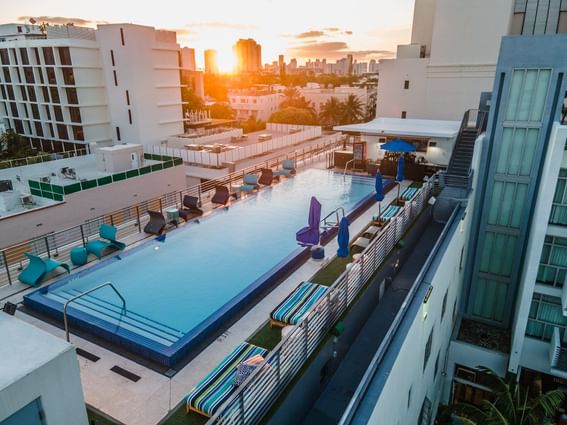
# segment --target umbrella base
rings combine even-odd
[[[314,259],[321,260],[319,259],[324,259],[325,255],[324,247],[320,246],[313,246],[311,249],[311,258]]]

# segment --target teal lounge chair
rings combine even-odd
[[[70,267],[65,263],[56,261],[50,258],[44,259],[29,253],[25,253],[29,260],[27,267],[19,274],[18,279],[23,283],[33,286],[38,286],[50,272],[59,267],[63,267],[70,274]]]
[[[296,174],[296,171],[295,166],[296,168],[295,160],[291,160],[287,159],[289,160],[283,160],[282,163],[282,169],[275,171],[274,175],[279,176],[281,176],[290,177]]]
[[[106,240],[98,239],[87,243],[85,247],[88,252],[96,255],[99,259],[103,256],[104,252],[107,248],[113,248],[117,250],[123,250],[127,246],[123,243],[116,240],[117,228],[113,226],[106,224],[101,224],[99,228],[99,237]]]
[[[243,178],[243,184],[239,187],[240,192],[245,192],[250,193],[254,191],[259,189],[258,178],[258,176],[254,174],[245,174]]]

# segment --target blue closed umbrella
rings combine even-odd
[[[403,156],[400,156],[399,161],[398,159],[397,171],[396,180],[399,181],[403,181],[404,179],[404,174],[405,160]]]
[[[350,241],[349,232],[349,222],[347,218],[343,217],[340,222],[339,226],[337,239],[339,246],[337,253],[337,257],[347,257],[349,254],[349,239]]]
[[[384,199],[383,186],[382,176],[380,172],[377,172],[376,176],[375,185],[376,194],[375,197],[377,201],[381,201]]]
[[[394,139],[380,146],[381,149],[392,152],[413,152],[416,150],[415,146],[401,139]]]

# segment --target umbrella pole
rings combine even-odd
[[[399,182],[398,183],[398,192],[397,199],[399,203],[400,200],[400,186],[401,186]]]

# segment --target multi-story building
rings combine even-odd
[[[175,32],[157,30],[153,28],[129,24],[99,25],[98,30],[73,26],[50,26],[42,33],[37,27],[29,25],[14,34],[14,24],[0,25],[0,62],[2,69],[0,77],[0,122],[29,139],[44,150],[66,150],[92,143],[103,145],[124,141],[143,143],[158,143],[169,135],[182,132],[182,122],[178,54]]]
[[[366,88],[345,86],[336,87],[331,89],[327,89],[321,88],[317,85],[308,85],[307,87],[301,88],[299,90],[300,95],[304,97],[307,101],[311,102],[317,113],[319,113],[326,102],[332,97],[336,98],[341,102],[346,100],[351,95],[356,96],[360,101],[364,109],[366,108],[369,96]]]
[[[183,69],[184,69],[192,71],[196,71],[195,49],[187,47],[184,47],[180,49],[181,60]]]
[[[218,74],[219,72],[217,60],[217,51],[213,49],[208,49],[204,51],[204,53],[205,73],[210,74]]]
[[[235,71],[238,73],[259,72],[262,68],[261,46],[252,39],[239,39],[233,48],[234,53],[236,60],[236,67]]]
[[[270,90],[241,90],[237,91],[233,91],[229,93],[229,102],[230,106],[235,112],[235,118],[240,121],[244,121],[252,117],[258,120],[268,121],[271,115],[279,109],[279,105],[283,101],[284,97],[281,93],[276,93]]]

